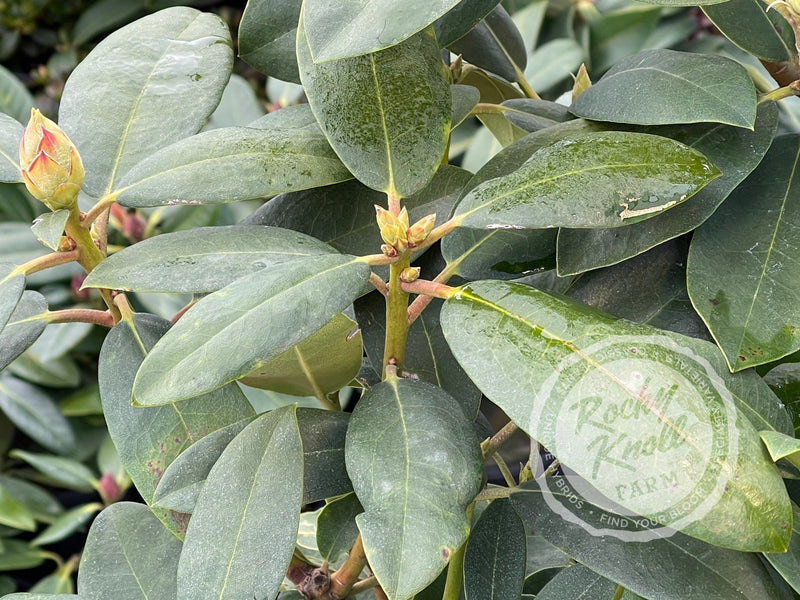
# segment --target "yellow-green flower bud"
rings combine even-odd
[[[400,273],[399,277],[401,281],[408,283],[412,282],[418,279],[420,275],[420,267],[407,267]]]
[[[409,246],[413,247],[425,241],[433,229],[435,224],[436,214],[431,214],[422,218],[409,228],[407,232],[407,238]]]
[[[376,211],[376,220],[379,227],[382,231],[386,227],[396,225],[397,223],[397,217],[387,210],[376,204],[374,207]]]
[[[399,223],[402,227],[405,232],[409,227],[409,218],[408,213],[406,207],[403,207],[399,214],[398,219]]]
[[[45,117],[36,109],[32,109],[30,121],[24,130],[20,145],[20,163],[23,180],[29,192],[53,211],[73,207],[77,201],[77,197],[84,180],[85,172],[77,150],[65,133],[53,122]]]

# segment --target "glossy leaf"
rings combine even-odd
[[[186,536],[178,568],[178,600],[202,598],[230,599],[273,597],[278,591],[293,552],[302,498],[302,447],[294,407],[285,407],[260,416],[243,430],[226,448],[212,469],[198,499]]]
[[[0,378],[0,408],[16,427],[42,446],[57,453],[67,455],[75,450],[75,434],[70,424],[60,411],[53,398],[43,390],[21,379],[5,375]]]
[[[176,598],[176,571],[182,544],[169,530],[164,527],[145,505],[128,502],[118,502],[104,509],[92,524],[82,556],[78,574],[78,593],[88,598],[115,598],[121,600],[146,600],[154,598]]]
[[[301,19],[297,46],[300,75],[311,107],[330,144],[353,175],[368,187],[387,193],[407,197],[422,189],[430,180],[440,163],[446,148],[450,129],[451,109],[448,75],[442,61],[433,31],[426,30],[393,47],[372,54],[315,64],[312,60]],[[410,9],[414,0],[397,5]],[[305,15],[311,11],[311,4],[305,2]],[[387,26],[393,22],[385,15]]]
[[[249,423],[252,419],[246,419],[214,431],[197,441],[180,454],[175,459],[164,471],[163,475],[157,482],[153,496],[152,504],[162,508],[188,514],[193,512],[200,491],[211,469],[227,446]]]
[[[64,231],[64,226],[69,216],[69,211],[64,209],[53,212],[43,214],[34,221],[31,230],[34,235],[44,245],[52,250],[57,251],[60,239]]]
[[[710,361],[716,352],[709,343],[612,318],[566,299],[519,284],[483,280],[460,289],[445,304],[441,315],[444,334],[457,359],[482,392],[539,442],[603,494],[630,510],[717,545],[748,551],[786,548],[790,519],[788,499],[777,471],[770,464],[754,427],[736,407],[736,399]],[[669,493],[657,493],[658,486],[638,494],[638,466],[656,481],[670,481]],[[675,508],[697,489],[703,489],[705,502],[699,510],[691,502],[686,510]],[[672,445],[665,428],[680,432],[682,442]],[[737,523],[743,513],[748,517],[735,527],[720,527],[720,522]],[[598,421],[595,413],[608,415],[605,421]]]
[[[603,600],[614,597],[618,585],[581,564],[577,565],[564,569],[558,574],[536,594],[537,600],[566,600],[578,597],[588,600]]]
[[[800,291],[796,283],[800,270],[790,258],[796,251],[795,229],[800,223],[800,197],[795,190],[800,176],[796,172],[800,156],[800,136],[792,135],[777,138],[761,164],[696,233],[690,251],[688,269],[688,287],[694,306],[707,324],[733,371],[773,361],[800,349],[800,312],[797,307]]]
[[[684,201],[721,173],[700,153],[678,142],[657,136],[625,132],[606,132],[576,135],[539,150],[518,169],[508,175],[485,182],[470,191],[457,205],[455,214],[458,224],[463,227],[494,229],[566,227],[618,227],[651,217]],[[584,193],[590,187],[592,194]]]
[[[408,379],[390,379],[373,387],[361,398],[353,412],[347,434],[346,461],[354,489],[365,510],[357,519],[368,562],[390,600],[403,600],[412,596],[433,581],[465,539],[470,526],[464,510],[480,488],[481,453],[470,423],[455,400],[442,390],[430,384]]]
[[[527,526],[597,573],[646,598],[658,598],[662,600],[750,600],[754,598],[781,598],[769,574],[755,554],[738,552],[710,545],[677,532],[673,534],[647,541],[631,542],[614,535],[597,535],[587,530],[585,523],[574,523],[557,517],[546,501],[542,490],[536,483],[530,482],[522,485],[520,491],[511,496],[511,502]],[[583,505],[573,509],[578,518],[600,525],[613,518],[619,519],[620,515],[584,500]],[[566,492],[560,492],[551,485],[547,493],[566,501]],[[618,535],[624,535],[627,531],[621,528]]]
[[[345,3],[332,3],[321,0],[307,0],[304,4],[304,19],[309,48],[315,62],[320,62],[372,53],[398,44],[425,28],[458,4],[460,0],[410,0],[400,3],[383,0],[357,0]],[[380,28],[375,23],[382,23]]]
[[[524,525],[507,499],[494,500],[483,512],[473,530],[467,543],[464,559],[464,591],[466,600],[518,600],[522,589],[526,563],[526,538]]]
[[[84,281],[84,287],[99,287],[144,292],[209,292],[217,290],[239,278],[253,272],[299,258],[334,252],[331,247],[309,236],[278,227],[236,226],[203,227],[163,234],[144,240],[110,256],[94,269]]]
[[[283,192],[321,186],[349,179],[351,175],[334,154],[324,136],[313,130],[258,129],[249,127],[227,127],[204,132],[181,140],[159,151],[151,153],[134,167],[120,180],[115,192],[119,203],[125,206],[136,207],[183,204],[214,204],[260,198]]]
[[[499,4],[498,0],[461,0],[457,4],[434,23],[434,27],[439,44],[446,47],[466,34]]]
[[[760,162],[772,142],[777,124],[777,105],[766,101],[759,106],[754,132],[737,127],[716,124],[703,124],[691,126],[667,126],[642,130],[669,137],[694,148],[706,156],[723,173],[686,202],[650,219],[621,228],[607,229],[563,229],[559,231],[558,248],[558,270],[560,275],[573,274],[622,261],[670,239],[699,227]]]
[[[537,131],[574,118],[569,112],[567,107],[557,103],[544,100],[526,99],[514,99],[503,101],[502,106],[506,108],[504,114],[507,119],[519,127],[529,132]]]
[[[0,65],[0,87],[3,91],[3,95],[0,99],[0,112],[5,114],[19,122],[27,122],[30,116],[30,110],[34,105],[34,101],[30,93],[23,83],[10,71],[2,65]]]
[[[347,474],[344,457],[346,432],[350,421],[348,413],[311,408],[298,408],[297,413],[298,424],[303,446],[304,477],[303,492],[303,505],[349,493],[353,490]]]
[[[0,112],[0,182],[14,183],[22,181],[21,173],[19,163],[19,144],[22,137],[23,129],[22,125],[16,120],[10,116]],[[2,72],[0,69],[0,80],[2,77]]]
[[[247,3],[239,26],[239,57],[262,73],[283,80],[299,83],[299,78],[295,48],[298,21],[303,0],[252,0]]]
[[[364,510],[355,494],[351,493],[328,502],[322,510],[317,521],[316,537],[318,548],[324,559],[330,562],[336,562],[341,555],[350,551],[359,533],[355,518]]]
[[[25,288],[25,275],[15,270],[17,268],[12,264],[4,263],[0,263],[0,331],[1,333],[16,307],[22,295]]]
[[[455,54],[463,56],[465,61],[493,72],[509,81],[517,81],[527,65],[527,54],[522,37],[508,13],[502,6],[498,5],[478,24],[455,42],[449,45],[449,49]]]
[[[312,334],[349,305],[363,288],[369,273],[369,265],[350,255],[323,255],[298,260],[255,272],[201,299],[156,345],[144,360],[134,383],[133,399],[139,406],[158,405],[193,397],[214,390],[254,370]]]
[[[63,513],[31,541],[31,546],[40,546],[58,542],[67,538],[80,529],[90,521],[98,511],[103,510],[103,505],[99,503],[95,502],[77,506]]]
[[[664,49],[643,51],[618,63],[590,88],[578,97],[569,109],[576,115],[595,120],[648,125],[680,123],[717,122],[752,129],[756,114],[756,97],[751,78],[743,66],[733,60],[719,56],[677,52]]]
[[[321,398],[346,386],[359,372],[363,355],[362,336],[356,322],[340,312],[334,318],[312,335],[244,376],[240,381],[249,386],[297,396],[314,396]]]
[[[794,46],[793,32],[789,24],[777,10],[767,10],[768,6],[756,0],[729,0],[725,2],[701,6],[702,10],[723,35],[745,51],[761,59],[774,62],[791,61],[796,57],[797,52]]]
[[[0,371],[6,367],[36,341],[46,327],[45,314],[47,310],[47,304],[45,298],[37,292],[28,290],[23,292],[15,308],[9,317],[5,327],[0,333]]]
[[[371,254],[379,252],[382,242],[375,218],[375,204],[386,206],[386,196],[356,181],[350,181],[332,186],[277,196],[265,204],[245,221],[250,224],[271,225],[302,232],[328,243],[341,252],[353,254]],[[469,172],[454,166],[441,166],[429,184],[416,194],[403,200],[403,206],[407,208],[411,224],[430,214],[436,214],[439,223],[445,220],[470,177]],[[309,214],[325,215],[325,218],[308,219]]]
[[[98,377],[106,422],[122,462],[145,502],[152,504],[156,486],[168,466],[185,450],[202,437],[216,430],[254,415],[254,411],[236,385],[226,386],[212,393],[180,404],[149,408],[131,406],[131,392],[135,375],[146,353],[167,330],[170,323],[150,315],[136,315],[133,322],[122,321],[107,334],[100,356]],[[182,537],[185,532],[187,515],[154,509],[155,513],[171,531]],[[148,432],[145,438],[140,435],[143,430]]]
[[[232,63],[231,39],[227,27],[219,17],[187,7],[173,7],[143,18],[114,32],[97,45],[72,73],[65,86],[59,110],[59,123],[79,150],[86,171],[85,190],[97,198],[119,187],[118,182],[135,165],[161,148],[197,132],[218,103],[229,75]]]

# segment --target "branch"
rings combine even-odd
[[[504,427],[493,436],[485,441],[481,445],[484,459],[492,456],[516,431],[520,428],[513,421],[509,421]]]
[[[115,323],[112,314],[108,311],[103,311],[92,309],[82,309],[76,308],[54,311],[48,311],[46,319],[48,323],[57,323],[80,322],[90,323],[109,328],[113,327]]]
[[[456,293],[456,288],[432,281],[422,279],[418,279],[412,282],[400,282],[400,289],[408,293],[422,294],[442,299],[448,299]]]
[[[364,549],[361,535],[359,534],[344,564],[330,576],[330,593],[333,598],[344,598],[349,594],[367,563],[367,559]]]

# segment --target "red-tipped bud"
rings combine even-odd
[[[413,247],[425,241],[433,229],[435,224],[436,214],[431,214],[422,218],[409,228],[407,234],[407,238],[409,246]]]

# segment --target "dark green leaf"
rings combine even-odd
[[[303,0],[250,0],[246,5],[239,27],[239,57],[266,75],[287,81],[299,83],[299,78],[295,48],[298,22]]]
[[[131,405],[131,392],[135,375],[145,354],[168,329],[169,323],[150,315],[137,315],[132,323],[122,320],[106,337],[100,356],[98,377],[106,422],[122,462],[144,500],[152,504],[156,485],[166,469],[178,455],[200,438],[218,429],[252,416],[254,411],[236,385],[231,385],[201,397],[176,405],[140,409]],[[187,515],[155,509],[155,514],[175,533],[182,536],[185,531]],[[142,431],[147,431],[147,437],[142,437]]]
[[[722,174],[686,202],[650,219],[621,228],[609,229],[563,229],[559,232],[558,247],[558,269],[560,275],[573,274],[622,261],[701,225],[730,193],[759,163],[771,144],[777,123],[777,106],[770,102],[760,103],[754,132],[742,128],[716,124],[647,128],[642,131],[669,137],[694,148],[709,158]]]
[[[80,14],[72,30],[72,43],[76,45],[83,45],[100,33],[111,30],[126,24],[135,18],[139,13],[144,11],[148,0],[127,0],[123,2],[116,0],[98,0],[87,7]]]
[[[10,494],[0,482],[0,524],[17,529],[28,531],[35,531],[36,527],[34,516],[30,511]]]
[[[71,425],[61,413],[52,397],[36,386],[11,376],[5,375],[0,378],[0,408],[11,421],[24,433],[44,447],[57,453],[66,455],[74,451],[76,439]]]
[[[139,406],[158,405],[194,397],[218,388],[254,370],[312,334],[349,305],[362,290],[369,274],[369,265],[357,258],[345,255],[321,255],[297,260],[254,272],[205,297],[192,307],[147,355],[137,375],[133,395]]]
[[[717,122],[753,129],[756,113],[756,93],[751,78],[742,65],[730,59],[719,56],[679,52],[663,49],[643,51],[618,63],[590,88],[580,95],[569,109],[576,115],[596,120],[649,125],[680,123]]]
[[[356,406],[347,432],[346,455],[347,467],[356,493],[365,510],[357,519],[369,563],[384,590],[392,600],[405,600],[424,588],[434,580],[466,538],[469,527],[465,509],[479,489],[482,458],[471,424],[455,400],[439,388],[427,383],[408,379],[390,379],[369,389]]]
[[[509,15],[502,5],[498,5],[478,24],[455,42],[448,45],[453,54],[460,54],[468,62],[493,72],[509,81],[517,81],[527,65],[527,55],[522,36]]]
[[[9,365],[8,372],[37,385],[51,387],[75,388],[81,384],[81,372],[75,360],[70,356],[65,356],[43,362],[29,350],[21,355]],[[37,342],[42,339],[40,336]]]
[[[120,180],[116,190],[120,204],[133,207],[185,204],[214,204],[260,198],[287,191],[317,187],[346,180],[352,177],[338,159],[321,133],[312,129],[259,129],[248,127],[227,127],[204,132],[181,140],[148,156],[134,167]]]
[[[95,490],[98,482],[96,475],[90,469],[80,462],[69,458],[37,453],[17,449],[11,451],[10,455],[23,460],[47,477],[53,484],[78,491],[89,492]]]
[[[451,85],[452,114],[451,127],[453,129],[463,122],[470,114],[480,100],[480,91],[475,87],[468,85]],[[441,169],[437,173],[441,171]]]
[[[794,60],[797,55],[792,28],[778,10],[767,10],[768,5],[756,0],[730,0],[712,5],[703,6],[703,12],[723,34],[735,44],[747,52],[767,61],[781,62]]]
[[[279,227],[236,226],[204,227],[163,234],[138,243],[110,256],[94,269],[84,282],[84,287],[101,287],[143,292],[209,292],[217,290],[252,272],[303,257],[334,252],[331,247],[311,237]]]
[[[511,496],[511,501],[527,526],[597,573],[644,597],[662,600],[751,600],[755,598],[780,598],[770,576],[756,555],[719,548],[678,533],[646,541],[631,542],[623,536],[635,529],[630,517],[626,526],[618,525],[624,517],[585,500],[572,511],[585,522],[577,524],[557,517],[546,500],[546,494],[569,505],[568,495],[573,493],[571,489],[561,492],[550,485],[548,491],[543,491],[535,482],[523,484],[520,491]],[[600,535],[587,529],[586,521],[603,529],[615,524],[609,535]],[[731,526],[738,527],[743,523],[735,522]]]
[[[425,28],[458,4],[460,0],[407,0],[399,3],[387,0],[359,0],[343,3],[333,3],[322,0],[305,0],[303,14],[305,34],[308,38],[308,46],[315,62],[327,61],[372,53],[398,44]]]
[[[653,135],[624,132],[604,132],[576,135],[539,150],[517,170],[507,175],[483,183],[472,189],[456,206],[455,216],[460,226],[480,229],[621,226],[651,217],[684,201],[721,173],[700,153],[676,141]],[[592,194],[586,194],[585,189],[592,189]]]
[[[308,408],[297,408],[298,425],[303,445],[304,473],[303,504],[306,504],[352,492],[352,487],[345,466],[345,438],[349,421],[349,414],[340,412]]]
[[[452,113],[447,70],[443,64],[433,31],[428,29],[395,46],[372,54],[314,64],[302,26],[298,33],[298,60],[301,78],[310,104],[331,145],[353,175],[368,187],[390,194],[407,197],[422,189],[430,180],[442,160],[448,141]],[[409,10],[415,2],[410,0],[397,5]],[[391,17],[383,14],[381,18],[390,27]],[[309,13],[311,6],[305,3],[305,15]]]
[[[211,469],[229,443],[252,419],[245,419],[210,433],[193,444],[180,454],[175,459],[166,469],[157,483],[153,496],[152,504],[162,508],[188,514],[193,512],[198,495]]]
[[[783,553],[765,553],[764,556],[783,578],[796,592],[800,593],[800,510],[793,504],[793,535],[787,552]]]
[[[302,478],[303,464],[302,447],[294,407],[285,407],[260,416],[243,430],[226,448],[212,469],[198,499],[187,533],[178,568],[178,600],[270,598],[276,594],[285,574],[294,549],[302,497]]]
[[[36,291],[24,291],[9,318],[5,328],[0,331],[0,371],[6,367],[35,342],[37,338],[41,335],[47,324],[45,318],[47,307],[47,303],[44,297]]]
[[[349,552],[359,533],[355,518],[364,511],[354,492],[339,498],[335,499],[326,504],[320,513],[317,522],[317,528],[316,537],[319,550],[325,560],[332,562],[336,562],[342,554]]]
[[[507,499],[494,500],[483,512],[473,530],[467,543],[464,559],[464,590],[466,600],[519,600],[525,575],[526,557],[526,538],[524,525]]]
[[[499,4],[499,0],[462,0],[434,23],[437,40],[441,46],[446,47],[466,34]]]
[[[706,342],[615,319],[569,300],[519,284],[484,280],[458,290],[444,305],[441,319],[445,336],[456,358],[483,393],[550,451],[603,494],[628,509],[716,545],[750,551],[786,548],[790,519],[788,498],[777,470],[772,468],[754,427],[737,408],[736,399],[722,377],[731,377],[712,366],[717,351]],[[705,503],[680,508],[699,489]],[[641,477],[649,477],[654,483],[643,492]],[[670,494],[655,493],[668,482]],[[668,442],[674,434],[680,442]]]
[[[12,498],[25,507],[34,517],[37,521],[52,522],[64,509],[57,499],[42,487],[28,481],[5,475],[0,475],[0,485]]]
[[[796,228],[800,223],[800,197],[795,190],[800,178],[796,170],[800,157],[800,136],[790,135],[777,138],[761,164],[731,195],[707,222],[696,231],[689,254],[688,273],[688,290],[695,307],[709,327],[733,371],[773,361],[800,349],[800,307],[800,288],[797,284],[800,269],[790,257],[797,253]]]
[[[491,75],[481,70],[466,66],[464,70],[460,83],[474,87],[480,91],[480,103],[499,104],[508,99],[519,98],[523,96],[517,88],[500,78]],[[486,114],[478,114],[478,118],[490,130],[492,134],[503,146],[507,146],[520,137],[524,136],[524,130],[514,125],[502,115]]]
[[[502,103],[506,110],[503,115],[512,123],[528,132],[534,132],[575,118],[569,112],[567,107],[550,101],[524,98],[507,100]]]
[[[45,330],[29,350],[29,354],[36,360],[44,363],[65,357],[89,335],[92,330],[92,324],[84,322],[70,322],[66,323],[50,323]]]
[[[119,188],[118,182],[135,165],[161,148],[197,132],[218,103],[229,76],[232,62],[231,40],[227,27],[218,16],[185,7],[174,7],[140,19],[108,36],[81,62],[68,79],[61,99],[59,124],[79,149],[86,171],[85,190],[96,198]]]
[[[536,600],[571,600],[575,598],[581,598],[581,600],[606,600],[614,597],[617,588],[616,584],[582,565],[578,564],[563,570],[558,574],[536,594]]]
[[[92,524],[82,556],[78,574],[78,592],[88,598],[124,600],[143,600],[176,598],[176,572],[182,544],[169,530],[164,527],[145,505],[128,502],[118,502],[104,509]]]
[[[21,124],[13,118],[0,111],[0,182],[16,183],[22,181],[21,173],[19,163],[19,144],[22,137],[23,129]],[[2,78],[3,72],[2,67],[0,67],[0,90],[2,90]],[[2,104],[0,104],[0,109],[2,109]]]
[[[26,123],[30,116],[30,111],[34,104],[33,98],[23,83],[10,71],[2,65],[0,65],[0,90],[2,90],[2,95],[0,95],[0,113],[4,113],[21,123]],[[17,156],[16,151],[12,156]]]

